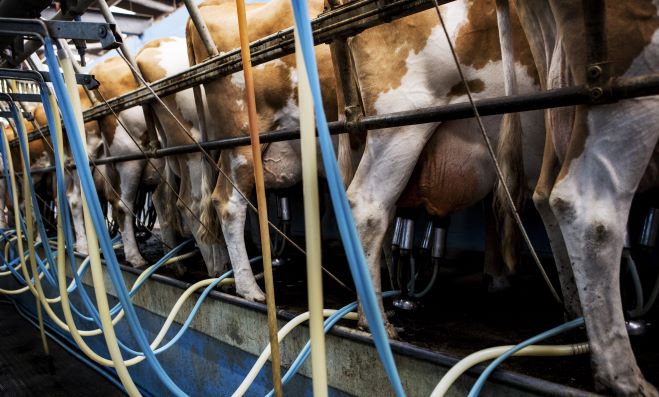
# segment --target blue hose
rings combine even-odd
[[[306,0],[292,0],[294,15],[306,68],[314,102],[314,108],[324,168],[326,172],[332,202],[345,251],[361,304],[363,306],[372,335],[381,360],[396,395],[400,397],[405,395],[389,344],[380,311],[359,237],[352,216],[336,161],[336,157],[331,140],[324,111],[314,50],[314,45]]]
[[[131,331],[140,348],[145,354],[148,363],[165,386],[176,396],[187,396],[184,392],[174,383],[161,366],[151,348],[131,301],[117,260],[115,256],[102,213],[100,204],[89,167],[83,166],[88,163],[87,156],[72,109],[53,48],[53,43],[50,37],[44,37],[44,50],[54,88],[58,98],[75,163],[79,165],[78,172],[83,190],[85,194],[94,226],[98,233],[99,244],[105,255],[108,271],[117,293],[118,297],[124,308]],[[44,103],[44,107],[48,104]]]
[[[578,327],[584,324],[584,319],[581,317],[565,323],[526,340],[507,351],[491,363],[488,366],[482,373],[477,380],[470,391],[468,397],[477,397],[489,376],[499,364],[500,364],[515,353],[526,347],[537,343],[556,335]]]

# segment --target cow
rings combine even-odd
[[[212,197],[220,222],[235,275],[237,293],[248,300],[264,302],[265,296],[255,280],[248,260],[244,239],[244,232],[247,204],[238,190],[249,197],[254,187],[253,164],[251,149],[247,147],[238,147],[221,151],[218,165],[236,184],[235,188],[223,175],[218,177]],[[259,131],[267,131],[297,127],[299,123],[299,112],[297,104],[297,75],[294,56],[290,55],[253,68]],[[214,120],[214,128],[209,128],[209,138],[214,139],[249,135],[243,73],[239,72],[204,84],[209,111]],[[266,188],[285,188],[298,183],[301,179],[300,149],[298,140],[273,143],[262,147]],[[219,51],[224,52],[239,47],[236,6],[233,1],[220,1],[214,0],[200,4],[200,12]],[[253,40],[276,32],[294,25],[289,0],[274,0],[267,3],[247,6],[247,22],[249,37]],[[324,104],[329,120],[337,119],[336,89],[329,48],[323,45],[316,47],[316,51],[324,96]],[[192,23],[188,21],[186,36],[192,65],[202,61],[209,56]],[[317,16],[323,9],[323,0],[314,0],[309,3],[311,16]],[[339,152],[346,153],[346,140],[340,140]]]
[[[177,204],[178,210],[187,228],[195,239],[205,262],[210,276],[215,277],[223,273],[228,266],[229,260],[225,244],[222,238],[212,204],[211,194],[215,180],[212,165],[200,151],[166,158],[167,167],[180,179]],[[161,142],[164,147],[189,144],[202,140],[199,124],[199,120],[192,89],[188,89],[162,99],[175,116],[175,120],[159,102],[153,105],[161,128],[159,129]],[[186,40],[182,38],[163,38],[149,42],[137,53],[136,60],[142,74],[147,81],[152,82],[179,72],[189,68]],[[215,235],[211,243],[206,243],[199,235],[204,232]],[[206,123],[213,123],[217,120],[208,113],[208,109],[204,108]],[[177,124],[177,119],[184,124],[185,131]]]
[[[28,148],[28,153],[30,160],[30,165],[32,170],[36,170],[48,167],[54,164],[54,155],[51,146],[42,138],[29,141]],[[44,173],[37,173],[32,175],[32,179],[35,187],[38,199],[46,201],[53,197],[53,188],[51,175]],[[0,179],[0,228],[6,228],[13,222],[11,217],[7,218],[8,214],[4,210],[10,210],[12,206],[12,202],[8,199],[7,181],[4,180],[4,173],[1,181]],[[15,171],[21,172],[22,166],[22,156],[19,145],[10,148]],[[6,125],[3,129],[7,137],[10,142],[18,138],[12,126]],[[28,133],[35,131],[32,123],[25,121],[24,127]],[[33,110],[34,118],[39,117],[39,109],[38,107]],[[0,172],[4,172],[4,164],[0,164]],[[22,196],[22,189],[17,193]],[[23,181],[20,177],[18,181]],[[43,201],[38,204],[44,204]]]
[[[402,205],[424,205],[431,214],[443,216],[479,201],[491,191],[495,177],[492,164],[476,123],[470,119],[440,123],[432,123],[369,131],[366,140],[366,149],[347,192],[376,292],[380,295],[380,250],[398,199]],[[364,31],[348,41],[365,112],[374,115],[467,101],[466,90],[457,70],[435,10],[429,10]],[[504,94],[501,56],[493,0],[461,0],[442,6],[448,30],[469,87],[476,99]],[[539,167],[537,156],[541,149],[542,114],[537,112],[524,114],[522,121],[525,144],[536,151],[536,158],[530,154],[526,183],[532,183]],[[516,69],[520,92],[529,92],[537,89],[537,75],[528,49],[520,39],[516,44]],[[501,117],[488,117],[483,119],[491,140],[496,144]],[[390,337],[396,337],[396,331],[385,318],[385,326]],[[422,160],[413,180],[409,180],[421,155]],[[366,319],[360,311],[360,326],[366,327]],[[520,31],[518,23],[514,30]]]
[[[659,185],[659,149],[658,145],[659,97],[646,97],[598,106],[574,106],[546,110],[547,130],[542,169],[533,199],[547,229],[559,272],[566,311],[570,317],[583,315],[589,339],[596,389],[619,396],[659,396],[657,389],[645,380],[635,360],[626,329],[620,294],[620,260],[630,207],[634,194]],[[526,0],[515,2],[539,72],[542,89],[588,84],[585,20],[582,2],[562,0]],[[607,78],[639,76],[659,72],[659,14],[656,0],[630,0],[625,2],[608,1],[604,10],[608,57],[600,67],[604,82]],[[596,78],[599,70],[593,69]]]
[[[138,189],[158,187],[165,163],[160,159],[119,162],[104,168],[104,174],[112,186],[109,190],[108,200],[111,204],[121,232],[126,262],[135,267],[145,266],[147,262],[140,253],[135,237],[134,225],[135,201]],[[149,140],[144,112],[141,107],[132,107],[118,113],[118,119],[112,115],[105,116],[98,121],[103,145],[104,156],[113,156],[140,153],[148,148]],[[95,65],[90,71],[100,83],[97,92],[102,99],[108,100],[138,88],[137,84],[130,68],[121,57],[111,57]],[[154,197],[154,203],[162,229],[166,232],[171,231],[168,212],[164,210],[166,204],[161,202],[158,197]],[[173,238],[165,238],[164,243],[173,247]],[[80,218],[74,223],[81,222]]]

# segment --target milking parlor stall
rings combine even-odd
[[[2,395],[314,396],[658,396],[659,374],[659,194],[659,8],[651,0],[271,0],[263,3],[240,0],[0,0],[0,169],[0,388]]]

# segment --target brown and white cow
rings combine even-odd
[[[187,228],[195,239],[205,262],[210,276],[215,277],[223,273],[228,266],[229,260],[212,204],[211,194],[215,182],[213,166],[202,152],[196,152],[166,158],[166,166],[180,179],[177,204],[178,210]],[[192,88],[161,99],[176,116],[175,120],[159,102],[153,105],[161,127],[160,138],[163,147],[191,144],[202,140],[199,124],[199,120]],[[178,73],[189,68],[186,40],[181,38],[166,38],[155,40],[146,44],[137,55],[136,60],[144,78],[150,82]],[[217,120],[204,109],[206,122],[210,125]],[[214,235],[211,242],[207,243],[200,236],[203,232]],[[182,129],[177,120],[183,123],[187,132]],[[189,138],[188,132],[194,139]]]
[[[407,205],[423,205],[433,214],[443,216],[479,201],[490,192],[496,179],[491,161],[477,125],[472,119],[368,131],[366,149],[347,192],[376,290],[380,293],[380,248],[398,200]],[[349,41],[366,114],[382,114],[466,101],[466,91],[458,73],[435,10],[430,10],[364,31]],[[502,95],[504,91],[501,56],[493,0],[459,0],[442,6],[448,30],[474,98]],[[532,112],[522,116],[525,146],[529,147],[528,182],[532,183],[539,168],[537,157],[542,149],[542,113]],[[520,41],[516,46],[518,56],[515,66],[521,93],[537,89],[535,69],[527,47]],[[496,144],[501,117],[487,117],[483,119],[491,140]],[[422,160],[405,196],[401,197],[420,156]],[[390,337],[395,335],[394,328],[386,323]],[[365,318],[360,316],[360,325],[365,326]],[[536,162],[532,163],[534,149]]]
[[[299,112],[297,104],[297,74],[293,55],[254,67],[254,78],[259,127],[262,132],[299,126]],[[213,198],[236,277],[237,292],[246,299],[262,301],[266,298],[255,280],[247,256],[244,239],[244,231],[247,204],[225,177],[219,176],[213,194]],[[204,85],[208,106],[215,128],[209,130],[209,138],[248,136],[248,124],[243,75],[242,71],[229,76],[220,78]],[[282,188],[292,186],[301,180],[300,150],[298,141],[271,143],[264,151],[263,160],[266,188]],[[200,11],[220,52],[225,52],[239,47],[236,7],[234,1],[209,1],[200,5]],[[249,5],[247,11],[247,24],[251,41],[294,25],[289,0],[274,0],[267,3]],[[246,146],[221,151],[219,165],[236,183],[238,189],[249,196],[253,190],[254,182],[251,149]],[[329,119],[334,120],[337,116],[335,84],[329,48],[324,45],[316,48],[326,111]],[[192,63],[203,61],[207,57],[207,53],[192,23],[188,22],[186,37],[191,48]],[[311,16],[317,16],[323,9],[323,0],[314,0],[309,3]]]
[[[35,170],[51,166],[54,161],[54,155],[49,145],[42,139],[37,139],[29,142],[28,151],[31,169]],[[12,202],[8,198],[7,182],[4,178],[4,163],[0,163],[0,171],[2,174],[2,180],[0,180],[0,228],[5,228],[9,226],[9,223],[13,223],[13,218],[6,212],[11,210]],[[53,197],[53,188],[51,175],[44,173],[32,174],[32,179],[39,198],[46,200]],[[19,146],[10,148],[15,171],[19,172],[22,168],[22,156]],[[13,128],[8,125],[2,127],[10,142],[17,138]],[[24,127],[29,134],[34,130],[32,123],[26,121]],[[35,118],[40,117],[39,109],[38,107],[32,110]],[[19,188],[18,196],[22,195],[22,190]]]
[[[659,117],[659,97],[646,97],[598,106],[584,106],[550,109],[546,112],[548,124],[542,171],[534,196],[534,201],[547,228],[559,271],[567,311],[572,317],[583,313],[589,338],[596,388],[611,394],[622,396],[658,396],[657,390],[645,380],[635,361],[625,325],[619,287],[620,260],[629,211],[634,193],[659,186],[659,150],[657,146]],[[516,2],[522,24],[531,47],[543,88],[549,89],[588,83],[584,15],[582,1],[554,0],[525,0]],[[649,0],[606,1],[605,28],[608,50],[608,65],[612,77],[632,77],[659,72],[659,11],[657,2]]]
[[[119,162],[104,168],[105,172],[113,185],[114,189],[108,189],[113,193],[108,195],[108,200],[113,206],[113,215],[118,220],[123,242],[126,261],[136,267],[143,266],[147,263],[140,253],[135,238],[133,215],[135,211],[134,204],[138,190],[148,185],[155,186],[160,182],[158,174],[146,160],[133,160],[135,161]],[[105,155],[111,156],[140,153],[138,146],[144,150],[148,147],[148,136],[145,118],[141,107],[133,107],[118,113],[121,123],[112,115],[106,116],[99,120],[99,123]],[[113,57],[102,62],[93,67],[90,72],[100,83],[98,90],[103,97],[108,100],[137,88],[137,84],[128,65],[119,57]],[[162,209],[164,205],[154,202],[162,227],[165,220]],[[159,170],[164,168],[162,160],[150,160]],[[113,192],[119,193],[120,198]]]

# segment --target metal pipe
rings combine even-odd
[[[351,125],[338,121],[329,123],[330,134],[339,134],[362,129],[372,130],[433,122],[439,122],[473,117],[473,110],[469,102],[373,116],[366,116]],[[568,106],[591,103],[590,89],[584,86],[576,86],[535,93],[479,100],[475,102],[481,116]],[[604,91],[610,101],[659,94],[659,74],[655,75],[617,79]],[[147,153],[146,157],[155,158],[198,152],[200,145],[205,151],[250,145],[250,137],[244,136],[202,142],[198,145],[192,144],[168,147]],[[285,129],[281,130],[266,132],[259,135],[260,142],[265,143],[299,139],[299,129]],[[96,165],[144,159],[146,155],[139,154],[112,156],[96,160]],[[51,172],[54,167],[46,167],[33,173]]]
[[[209,58],[219,55],[219,53],[215,44],[197,6],[193,0],[183,0],[185,6],[201,40],[205,47]]]

